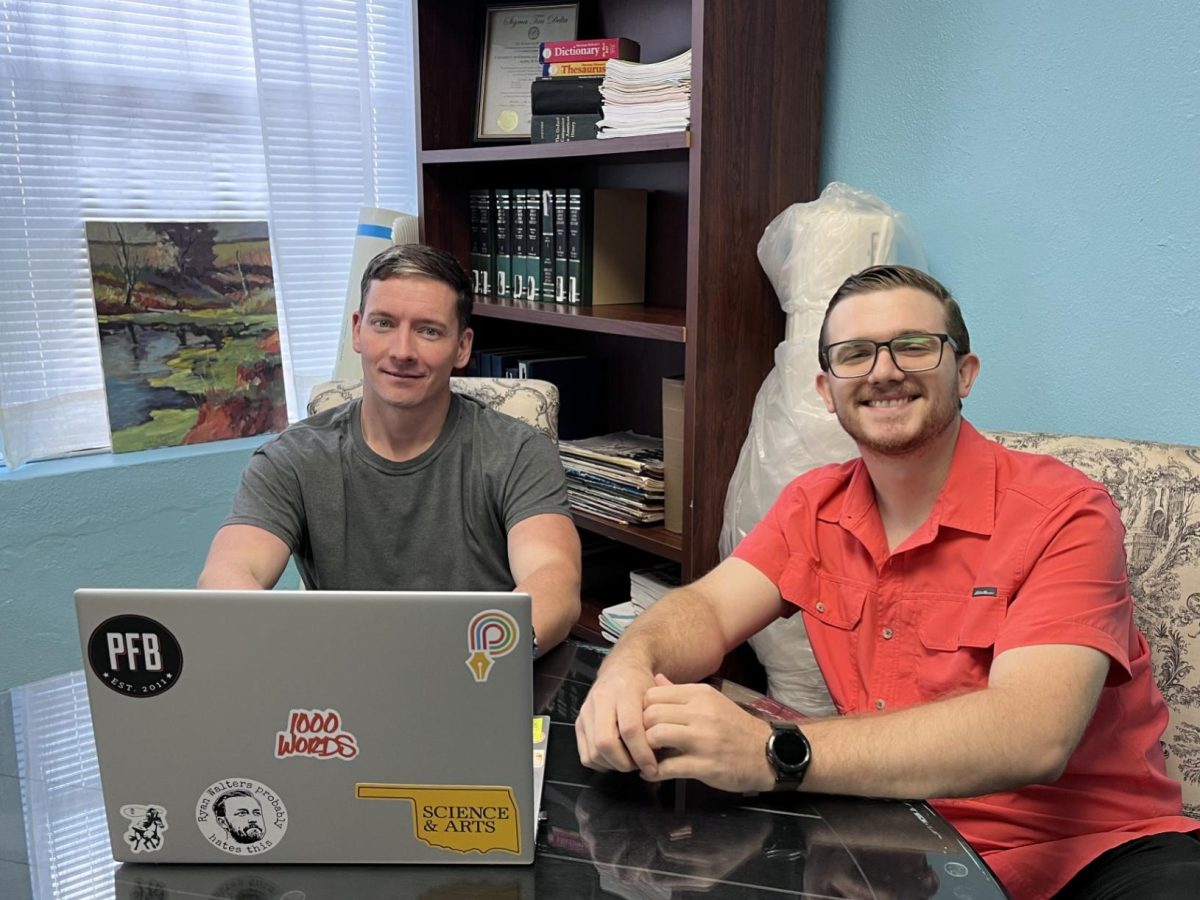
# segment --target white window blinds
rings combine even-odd
[[[310,386],[328,378],[334,366],[358,207],[373,204],[416,212],[410,3],[361,0],[79,0],[0,0],[0,449],[9,463],[110,446],[83,222],[88,219],[197,220],[268,218],[270,225],[290,416],[300,418]]]

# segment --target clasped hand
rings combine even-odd
[[[591,690],[575,722],[580,759],[588,768],[629,772],[637,769],[648,782],[688,777],[722,790],[734,792],[771,790],[775,781],[764,752],[771,725],[747,713],[711,686],[699,684],[676,685],[661,674],[654,676],[632,667],[622,667],[603,673]]]

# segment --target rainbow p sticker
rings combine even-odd
[[[411,803],[415,836],[428,846],[462,853],[500,850],[519,854],[521,850],[519,815],[511,787],[403,785],[399,784],[357,783],[356,794],[357,799],[406,800]]]
[[[469,655],[466,664],[477,683],[486,682],[494,660],[509,653],[519,644],[519,630],[512,616],[500,610],[490,609],[476,614],[470,621],[467,634]]]

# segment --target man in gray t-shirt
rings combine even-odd
[[[450,373],[468,361],[473,334],[468,325],[473,298],[466,274],[451,255],[416,244],[386,250],[370,262],[362,280],[362,302],[352,321],[355,350],[363,356],[363,398],[295,424],[256,451],[244,473],[231,513],[216,535],[198,585],[204,588],[271,588],[293,555],[308,587],[315,589],[409,590],[522,590],[533,597],[533,624],[543,650],[564,639],[579,613],[580,546],[566,501],[565,479],[554,444],[536,429],[449,391]]]

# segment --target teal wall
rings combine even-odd
[[[829,0],[831,16],[824,130],[824,177],[869,189],[910,216],[923,239],[933,272],[960,296],[985,369],[966,410],[979,426],[1122,436],[1200,444],[1200,246],[1200,19],[1193,0],[1161,0],[1157,3],[910,0]],[[37,464],[0,476],[0,688],[44,677],[81,665],[70,595],[77,586],[191,587],[256,439],[168,453]]]
[[[955,0],[831,0],[822,176],[867,189],[910,216],[923,240],[931,271],[958,296],[984,367],[965,413],[983,427],[1132,437],[1200,445],[1200,13],[1194,0],[1162,0],[1152,3],[1082,0],[978,2]]]
[[[228,512],[243,467],[260,437],[165,451],[93,457],[28,464],[12,473],[0,468],[0,690],[82,666],[72,596],[77,587],[194,587],[213,535]]]

